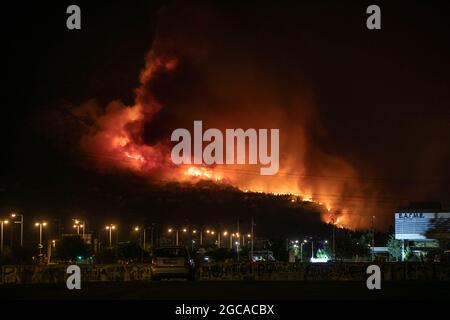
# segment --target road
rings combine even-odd
[[[6,285],[0,286],[0,299],[141,299],[164,300],[240,300],[245,299],[268,300],[326,299],[445,299],[450,299],[450,282],[422,282],[418,281],[400,282],[382,282],[382,290],[368,290],[364,282],[343,281],[339,282],[321,281],[302,282],[298,281],[281,282],[275,281],[199,281],[192,282],[181,281],[163,281],[159,282],[111,282],[83,283],[81,290],[67,290],[65,284],[51,285]]]

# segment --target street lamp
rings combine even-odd
[[[301,262],[303,262],[303,245],[308,242],[307,241],[306,239],[304,240],[303,241],[300,245],[301,253]]]
[[[21,231],[20,242],[20,246],[23,246],[23,214],[12,213],[11,216],[12,218],[16,218],[18,215],[20,218],[20,220],[18,221],[14,221],[15,224],[20,224],[21,226]]]
[[[219,231],[218,233],[218,248],[222,247],[221,246],[221,234]],[[228,234],[227,230],[226,232],[225,230],[222,234],[225,238]],[[226,248],[226,245],[225,246]]]
[[[251,238],[251,234],[248,234],[242,237],[242,245],[245,246],[245,241],[246,237],[248,239],[247,242],[247,243],[249,242]]]
[[[234,232],[233,234],[230,234],[230,240],[229,238],[230,242],[230,249],[234,248],[233,247],[233,237],[235,237],[235,236]]]
[[[135,228],[134,226],[134,231],[137,232],[138,232],[142,229],[142,236],[143,234],[142,243],[142,249],[145,250],[146,248],[146,229],[147,229],[146,227],[142,227],[136,226]]]
[[[199,240],[200,246],[203,246],[203,230],[199,230],[199,231],[194,229],[192,232],[195,236],[198,232],[199,234]]]
[[[7,220],[1,220],[0,223],[1,227],[0,230],[1,228],[1,233],[0,238],[1,236],[0,248],[0,252],[3,253],[3,249],[4,235],[3,231],[4,229],[4,225],[9,223],[9,221]]]
[[[36,222],[35,225],[37,227],[39,227],[39,253],[41,256],[42,252],[43,245],[42,242],[42,228],[47,226],[47,222]]]
[[[82,231],[83,238],[84,240],[85,232],[85,221],[81,221],[77,219],[73,219],[74,223],[73,228],[77,229],[77,235],[81,234],[80,233],[80,229],[81,227]]]
[[[231,245],[230,249],[234,248],[232,246],[233,245],[232,238],[234,237],[238,240],[236,241],[235,242],[237,257],[238,262],[240,259],[240,254],[239,250],[240,244],[240,234],[238,231],[230,236],[230,243]]]
[[[176,236],[176,244],[178,247],[179,243],[179,231],[181,230],[170,228],[168,229],[168,233],[170,233],[175,232]],[[188,232],[187,231],[187,228],[183,228],[181,231],[184,233]]]
[[[109,247],[112,248],[112,231],[116,229],[116,226],[114,224],[110,224],[105,227],[109,232]]]
[[[215,231],[213,230],[208,229],[205,231],[207,235],[215,236],[213,235],[215,235]],[[221,240],[220,239],[220,232],[218,232],[218,240]],[[218,245],[220,249],[220,243]],[[221,241],[219,241],[217,241],[219,242]]]

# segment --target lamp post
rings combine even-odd
[[[175,232],[176,244],[178,247],[179,243],[179,231],[181,230],[177,229],[169,228],[168,231],[170,233]],[[184,233],[188,232],[187,231],[187,228],[183,228],[181,231]]]
[[[81,221],[77,219],[73,219],[74,223],[73,228],[77,229],[77,235],[81,234],[80,233],[80,227],[82,230],[82,235],[84,240],[85,232],[85,221]]]
[[[234,234],[230,234],[230,249],[233,249],[233,239],[234,237],[238,237],[238,234],[232,233]]]
[[[4,245],[3,246],[4,240],[4,225],[9,223],[9,221],[7,220],[1,220],[0,222],[1,228],[0,227],[1,231],[0,239],[1,237],[0,248],[0,252],[3,253]]]
[[[211,236],[215,235],[215,231],[207,229],[206,232],[207,235],[213,235]],[[218,248],[220,248],[220,232],[218,232]]]
[[[229,234],[227,233],[229,232],[225,231],[221,234],[225,237]],[[220,231],[219,233],[219,249],[220,247]],[[225,242],[225,248],[226,246],[226,239],[224,240]],[[230,237],[231,239],[231,235],[230,233]]]
[[[146,228],[144,227],[142,228],[143,234],[142,232],[143,238],[139,235],[140,240],[142,240],[142,249],[140,250],[141,252],[141,263],[143,263],[144,259],[144,254],[146,243]],[[138,232],[142,229],[138,226],[137,226],[133,228],[135,232]]]
[[[138,232],[142,229],[142,237],[143,235],[142,239],[139,239],[143,242],[141,244],[144,251],[146,248],[146,229],[147,229],[146,227],[142,227],[136,226],[135,228],[134,226],[134,231],[137,232]]]
[[[221,232],[219,231],[217,232],[218,236],[218,241],[217,239],[218,243],[218,248],[221,248]],[[212,234],[214,234],[214,231],[212,231]]]
[[[42,255],[42,250],[43,246],[42,241],[42,229],[47,226],[47,222],[36,222],[35,225],[37,227],[39,227],[39,254]]]
[[[237,259],[239,262],[240,258],[240,251],[239,253],[240,247],[240,238],[241,236],[239,232],[238,231],[235,235],[235,236],[237,239],[236,244],[235,242],[236,246]]]
[[[203,230],[193,230],[192,232],[194,235],[198,233],[199,235],[199,242],[200,246],[203,246]]]
[[[110,224],[105,227],[109,232],[109,248],[112,248],[112,231],[116,229],[116,226],[114,224]]]
[[[303,262],[303,246],[306,242],[307,244],[307,240],[302,240],[304,241],[300,244],[301,252],[301,262]]]
[[[23,214],[12,213],[11,216],[12,218],[16,218],[18,215],[20,218],[20,220],[18,221],[14,221],[15,224],[20,224],[21,226],[20,244],[21,247],[23,247]]]

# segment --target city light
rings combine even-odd
[[[0,221],[1,229],[1,233],[0,238],[1,236],[0,252],[4,253],[3,252],[4,233],[4,225],[8,224],[10,222],[7,220],[2,220]]]
[[[80,220],[81,219],[72,219],[72,220],[74,223],[73,228],[77,230],[77,235],[81,234],[80,233],[80,227],[83,231],[83,237],[85,233],[85,222]]]
[[[13,219],[17,217],[20,217],[20,220],[16,220],[12,223],[16,224],[20,224],[20,246],[23,246],[24,228],[24,219],[22,214],[18,214],[14,212],[10,214]]]
[[[41,222],[36,222],[35,225],[37,227],[39,227],[39,254],[42,255],[42,250],[43,246],[42,241],[42,230],[47,224],[47,222],[43,221]]]
[[[114,224],[110,224],[105,227],[109,232],[109,247],[112,248],[112,231],[116,229],[116,226]]]

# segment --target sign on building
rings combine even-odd
[[[450,212],[443,213],[421,212],[400,212],[395,214],[395,238],[402,240],[430,240],[442,238],[450,238]]]

